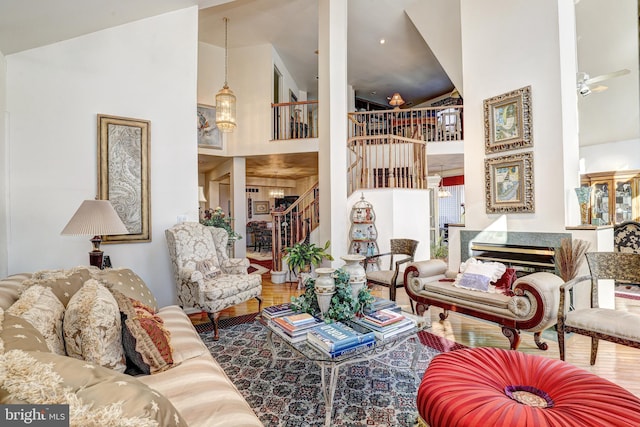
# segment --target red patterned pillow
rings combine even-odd
[[[507,268],[504,274],[495,282],[495,286],[496,292],[500,292],[504,294],[509,296],[513,296],[514,294],[511,287],[517,278],[516,270],[512,268]]]
[[[173,352],[170,341],[170,332],[164,327],[162,318],[155,315],[153,309],[112,289],[113,294],[117,302],[121,313],[122,329],[122,340],[127,362],[127,374],[151,374],[163,371],[173,366]]]

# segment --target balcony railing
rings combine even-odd
[[[350,124],[349,137],[378,137],[382,135],[395,136],[400,136],[411,139],[427,142],[463,141],[463,129],[462,125],[463,115],[463,106],[459,105],[452,106],[420,108],[414,109],[403,109],[349,113]]]
[[[293,102],[272,104],[272,140],[283,140],[307,138],[318,138],[318,127],[317,123],[318,117],[318,101],[304,101],[302,102]]]
[[[361,112],[349,113],[349,135],[348,146],[349,150],[348,185],[349,194],[361,189],[382,188],[400,188],[423,189],[427,188],[426,176],[428,172],[427,167],[426,151],[427,143],[436,143],[462,140],[462,106],[447,106],[414,109]]]

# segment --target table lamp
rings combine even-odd
[[[129,232],[111,204],[109,200],[84,200],[80,206],[62,231],[60,235],[88,235],[93,236],[90,240],[93,245],[93,250],[89,253],[90,261],[90,265],[102,268],[103,256],[103,251],[100,250],[101,239],[101,235],[105,235],[128,234]]]

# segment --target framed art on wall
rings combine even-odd
[[[197,122],[198,146],[209,148],[222,149],[222,138],[220,130],[216,127],[216,116],[215,107],[202,104],[197,104]]]
[[[136,242],[151,242],[150,225],[150,202],[149,155],[150,121],[144,120],[103,115],[98,115],[98,197],[102,200],[109,200],[130,233],[121,235],[103,236],[103,243]]]
[[[495,97],[484,100],[485,154],[529,147],[533,146],[532,131],[531,100],[531,87],[527,86]]]
[[[533,170],[533,155],[531,151],[522,153],[485,159],[485,179],[486,213],[516,213],[535,212]]]
[[[267,201],[254,201],[253,204],[253,209],[255,214],[268,214],[269,212],[269,202]]]

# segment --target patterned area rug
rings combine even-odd
[[[298,355],[276,337],[274,341],[279,358],[274,362],[266,338],[266,329],[256,321],[245,323],[238,321],[234,325],[221,327],[219,342],[213,341],[211,332],[202,332],[201,337],[214,356],[254,410],[266,427],[322,426],[324,422],[325,407],[320,384],[320,372],[318,366]],[[341,367],[334,402],[334,412],[332,426],[408,426],[413,427],[416,422],[416,401],[417,388],[428,363],[440,351],[424,345],[415,372],[409,370],[415,342],[411,339],[378,359]]]
[[[250,265],[248,269],[249,274],[270,274],[272,267],[272,260],[270,257],[267,259],[258,259],[249,257],[249,254],[247,254],[247,258],[249,259]]]

